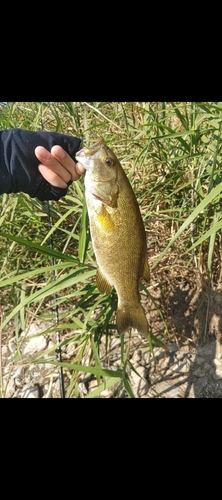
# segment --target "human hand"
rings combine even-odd
[[[51,152],[42,146],[37,146],[35,149],[35,154],[40,162],[38,166],[39,171],[46,181],[47,181],[52,185],[61,188],[67,188],[67,184],[71,181],[74,181],[79,179],[81,175],[84,175],[85,171],[84,167],[80,163],[76,163],[62,147],[58,145],[52,146]]]

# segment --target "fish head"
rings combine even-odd
[[[96,199],[110,206],[116,206],[118,192],[117,175],[118,177],[119,162],[116,156],[102,138],[98,143],[92,146],[82,148],[76,155],[76,160],[83,165],[86,170],[85,179],[85,183],[86,191],[91,193]]]
[[[109,181],[115,179],[117,175],[117,170],[119,163],[118,159],[115,155],[107,145],[102,138],[96,145],[89,147],[85,147],[80,150],[76,155],[77,161],[81,163],[87,171],[90,171],[91,179],[97,181]]]

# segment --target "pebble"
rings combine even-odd
[[[185,362],[183,363],[182,363],[177,367],[175,371],[181,373],[185,373],[189,372],[189,365]]]
[[[150,361],[151,357],[151,355],[149,351],[148,351],[144,353],[143,356],[143,360],[144,360],[146,365],[148,365]]]
[[[28,342],[23,351],[24,356],[25,355],[30,354],[28,355],[32,355],[37,352],[40,352],[46,349],[47,345],[47,339],[43,336],[37,336],[39,337],[34,337],[28,341]]]
[[[37,385],[32,386],[34,387],[29,387],[22,390],[20,397],[23,398],[38,398],[40,397],[39,393],[39,389]]]
[[[222,351],[221,347],[222,347],[220,342],[218,341],[220,340],[216,340],[215,345],[215,358],[220,359],[222,358]]]
[[[203,364],[203,368],[207,373],[212,367],[212,365],[210,363],[206,362]]]
[[[135,356],[134,354],[132,360],[136,362],[139,362],[141,359],[141,354],[137,354],[139,353],[136,351],[135,352]]]
[[[171,343],[169,343],[167,347],[168,352],[172,353],[178,351],[179,349],[179,347],[177,343],[175,342]]]
[[[208,356],[212,358],[214,357],[215,352],[216,348],[215,341],[211,340],[207,340],[209,341],[197,347],[197,353],[201,356]]]
[[[1,351],[2,357],[6,356],[8,352],[8,347],[5,345],[3,345]]]
[[[197,377],[204,377],[206,372],[200,368],[196,368],[198,369],[194,370],[193,374]]]
[[[186,355],[184,352],[177,352],[176,355],[177,360],[183,360]]]
[[[80,394],[85,395],[87,395],[88,392],[86,386],[83,382],[80,382],[78,385]]]
[[[13,378],[10,378],[9,381],[7,376],[7,380],[3,379],[3,389],[5,393],[5,397],[8,398],[12,398],[13,394],[14,396],[15,388],[15,382]]]
[[[137,398],[145,395],[148,391],[149,387],[148,381],[146,379],[147,370],[142,366],[138,366],[136,369],[137,373],[135,373],[132,369],[130,379],[131,377],[133,389]]]
[[[111,350],[115,349],[120,346],[121,342],[120,338],[113,338],[112,340],[111,338],[110,349]]]
[[[8,345],[9,349],[11,353],[15,353],[17,349],[16,342],[16,341],[15,337],[14,337],[10,339]]]
[[[88,385],[89,389],[89,392],[91,392],[98,386],[97,381],[98,380],[94,379],[90,381]]]
[[[23,378],[25,370],[24,367],[19,367],[14,373],[12,376],[14,378],[15,386],[17,387],[21,387],[23,384]]]
[[[213,360],[213,361],[216,366],[221,366],[221,360],[216,358]]]
[[[196,360],[195,361],[196,365],[200,365],[204,363],[205,361],[205,357],[201,356],[197,356]]]
[[[215,370],[216,373],[222,377],[222,366],[217,366]]]

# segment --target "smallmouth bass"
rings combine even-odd
[[[139,282],[142,277],[148,283],[150,278],[150,273],[147,254],[146,234],[137,200],[128,178],[115,154],[106,144],[102,138],[96,145],[89,147],[84,147],[76,155],[76,159],[86,168],[85,179],[85,194],[90,226],[91,238],[97,264],[96,280],[98,288],[101,293],[110,293],[114,286],[118,297],[118,304],[116,316],[117,333],[122,334],[130,327],[135,328],[141,334],[147,337],[149,329],[145,312],[140,302]]]

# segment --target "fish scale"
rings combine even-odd
[[[149,283],[150,273],[147,254],[146,234],[138,203],[128,178],[114,152],[106,144],[102,138],[95,146],[85,147],[77,153],[76,158],[86,169],[85,180],[85,193],[90,225],[90,229],[93,247],[97,263],[97,285],[100,293],[110,293],[113,287],[117,290],[118,302],[116,316],[117,333],[122,334],[130,327],[135,328],[140,334],[147,336],[149,331],[147,319],[143,308],[140,302],[139,283],[142,278]]]

